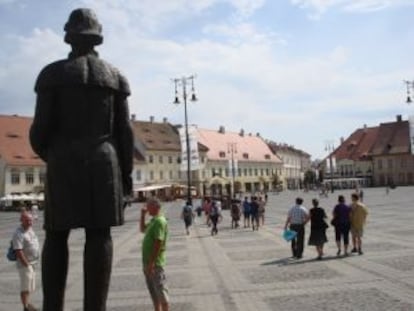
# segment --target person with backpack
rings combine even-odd
[[[218,231],[217,225],[218,223],[222,218],[221,212],[221,208],[218,203],[217,201],[213,201],[211,206],[210,215],[210,219],[212,224],[211,235],[217,235]]]
[[[191,203],[192,202],[187,201],[185,206],[183,208],[182,212],[181,217],[184,221],[186,232],[187,235],[191,234],[189,228],[191,227],[194,215],[193,210]]]
[[[39,244],[37,236],[32,227],[33,221],[32,214],[25,210],[21,212],[20,219],[21,225],[16,230],[12,239],[12,245],[16,255],[16,266],[19,274],[20,282],[20,297],[24,311],[33,311],[37,310],[30,302],[30,294],[35,291],[36,283],[36,279],[35,266],[39,257],[40,250],[39,249]]]

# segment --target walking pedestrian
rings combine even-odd
[[[13,248],[15,251],[17,259],[16,264],[20,280],[20,297],[23,308],[24,311],[34,311],[38,310],[30,303],[30,296],[34,291],[36,287],[36,277],[35,266],[39,257],[39,244],[37,236],[32,227],[33,221],[32,214],[26,211],[22,211],[20,217],[21,225],[16,230],[13,236],[12,241]]]
[[[221,208],[217,201],[213,201],[211,206],[210,215],[210,220],[212,225],[211,234],[212,235],[216,235],[218,234],[218,230],[217,225],[221,220],[222,219]]]
[[[259,195],[258,201],[259,209],[258,207],[258,212],[259,222],[261,226],[264,226],[265,218],[265,210],[267,201],[265,200],[260,196]]]
[[[247,195],[244,199],[242,206],[243,210],[244,224],[244,228],[250,227],[250,217],[251,205],[249,201]]]
[[[312,245],[316,247],[317,255],[317,260],[321,260],[323,256],[323,248],[324,244],[328,241],[326,235],[326,230],[328,226],[325,220],[327,217],[324,209],[319,206],[319,202],[316,198],[311,201],[313,206],[308,213],[310,214],[311,230],[308,245]]]
[[[209,197],[205,197],[202,208],[203,208],[205,215],[206,220],[206,224],[210,227],[211,223],[210,217],[210,213],[212,205],[212,202],[210,198]]]
[[[168,234],[168,223],[161,211],[161,205],[158,199],[152,198],[147,201],[146,206],[141,209],[140,228],[141,232],[145,233],[142,244],[142,252],[143,270],[147,285],[154,307],[154,311],[168,311],[169,305],[168,289],[166,285],[166,278],[164,270],[166,261],[166,245]],[[152,218],[149,223],[146,224],[146,213],[153,217]]]
[[[351,196],[352,203],[351,204],[350,218],[353,247],[352,252],[354,253],[358,252],[360,256],[363,254],[362,247],[362,240],[365,222],[368,214],[368,210],[364,204],[359,200],[359,196],[357,193],[353,193]]]
[[[348,256],[349,235],[350,227],[350,217],[351,207],[345,203],[345,197],[342,195],[338,195],[338,204],[334,206],[333,213],[333,217],[331,223],[335,229],[335,239],[337,247],[337,256],[340,256],[341,252],[341,240],[343,241],[344,253],[345,256]]]
[[[230,210],[231,216],[231,227],[233,228],[237,228],[239,227],[240,213],[241,215],[240,206],[240,200],[236,199],[232,199],[231,202],[231,212]]]
[[[192,224],[194,218],[194,214],[193,209],[191,205],[191,202],[187,201],[185,206],[184,206],[182,211],[181,218],[183,219],[185,226],[186,234],[189,235],[190,233],[190,228]]]
[[[257,231],[259,228],[259,204],[256,196],[252,196],[251,199],[250,208],[251,220],[252,228],[253,232],[255,230]]]
[[[295,205],[289,209],[284,229],[287,230],[289,225],[290,230],[297,232],[297,236],[291,241],[292,257],[299,259],[301,259],[303,255],[304,247],[305,226],[310,219],[308,211],[306,207],[302,205],[303,203],[303,199],[299,197],[295,199]]]

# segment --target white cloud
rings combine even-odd
[[[320,139],[321,151],[325,140],[345,136],[364,123],[374,126],[386,110],[392,117],[398,109],[398,100],[404,100],[404,86],[400,80],[410,77],[409,68],[397,69],[381,73],[365,70],[353,62],[353,46],[337,44],[307,55],[294,58],[290,56],[287,41],[273,29],[265,31],[246,17],[263,5],[264,1],[209,0],[197,1],[182,0],[166,1],[130,1],[88,0],[81,3],[95,9],[104,29],[105,43],[97,48],[101,56],[121,69],[130,81],[132,92],[130,103],[131,112],[137,114],[138,119],[147,119],[152,116],[159,120],[166,116],[172,123],[183,123],[184,107],[173,105],[174,85],[170,79],[197,73],[195,85],[199,102],[189,104],[189,121],[205,128],[217,128],[222,124],[230,131],[260,132],[263,137],[296,145],[313,154],[319,152],[316,140]],[[29,34],[2,38],[5,48],[0,53],[0,112],[32,115],[34,106],[33,86],[37,75],[43,66],[58,59],[65,58],[70,46],[64,45],[61,30],[36,29]],[[229,4],[235,9],[214,23],[207,18],[199,25],[202,35],[186,40],[176,40],[162,35],[161,29],[202,12],[210,13],[210,9],[219,2]],[[334,6],[345,10],[363,2],[341,0],[325,1],[291,0],[297,5],[323,11]],[[232,18],[233,14],[245,16],[245,20]],[[375,68],[368,58],[366,68]]]
[[[49,29],[42,30],[35,29],[29,37],[14,36],[10,36],[5,39],[6,44],[16,46],[12,53],[3,56],[0,60],[1,65],[0,84],[0,91],[3,100],[0,103],[0,110],[5,111],[10,110],[10,108],[14,109],[15,113],[32,114],[34,102],[34,92],[33,90],[36,77],[42,67],[48,63],[59,58],[64,58],[67,53],[61,37]]]
[[[310,15],[311,18],[318,18],[324,13],[328,10],[335,7],[345,11],[356,12],[368,12],[380,10],[385,9],[391,7],[403,6],[405,5],[409,6],[413,6],[414,4],[412,0],[291,0],[291,3],[300,7],[304,9],[309,9],[313,12]]]

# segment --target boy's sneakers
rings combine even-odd
[[[356,248],[354,247],[351,251],[351,253],[357,253],[358,252]]]
[[[359,249],[358,252],[359,255],[363,255],[363,253],[361,249]]]

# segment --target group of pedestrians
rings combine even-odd
[[[242,203],[242,207],[244,224],[244,228],[248,228],[251,226],[253,231],[258,230],[260,226],[263,226],[265,221],[265,213],[267,198],[263,199],[263,196],[250,196],[250,200],[246,195]]]
[[[319,206],[319,202],[316,198],[312,200],[312,207],[309,211],[303,204],[303,199],[299,197],[295,199],[295,205],[289,209],[284,228],[285,230],[289,229],[296,232],[295,238],[291,240],[292,258],[301,259],[303,255],[304,248],[305,226],[310,221],[311,226],[308,245],[315,246],[318,260],[322,260],[324,253],[323,248],[325,243],[328,241],[326,231],[329,226],[327,222],[328,217],[324,209]],[[358,193],[351,193],[351,204],[347,205],[344,195],[338,195],[338,202],[333,208],[331,224],[335,229],[335,239],[337,247],[337,251],[336,255],[340,256],[343,251],[344,256],[348,256],[349,240],[349,235],[351,232],[353,249],[350,251],[353,253],[363,254],[362,247],[362,240],[364,227],[368,213],[367,207],[361,201]]]
[[[231,228],[238,228],[241,217],[243,215],[244,228],[252,228],[253,231],[257,231],[259,227],[264,225],[265,219],[265,209],[267,200],[267,196],[264,197],[260,196],[251,196],[250,199],[246,196],[242,202],[238,199],[232,199],[230,202],[230,206]],[[218,223],[220,223],[223,218],[222,213],[222,205],[220,200],[215,200],[208,197],[203,199],[201,206],[196,209],[198,216],[204,211],[205,222],[208,227],[211,227],[211,235],[216,235],[218,232]],[[184,222],[186,233],[188,236],[190,233],[190,228],[195,218],[196,213],[195,213],[191,203],[187,201],[182,210],[181,214],[181,218]]]

